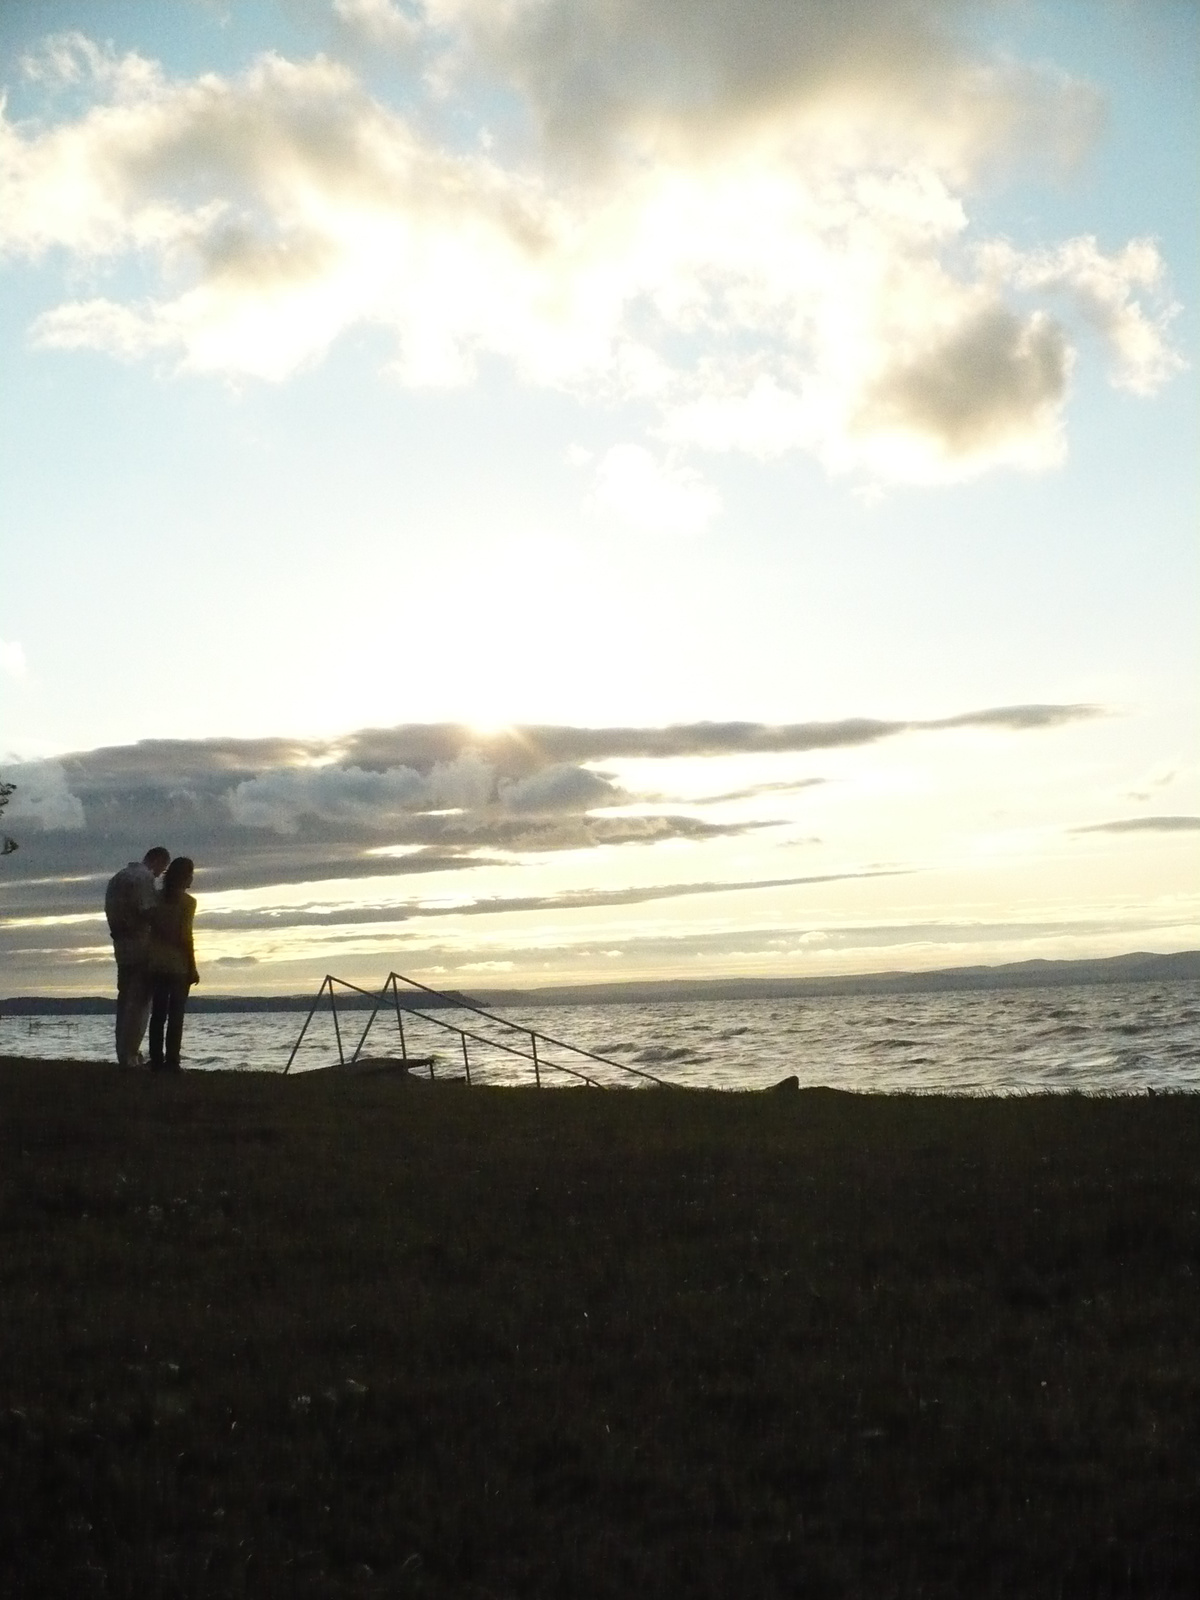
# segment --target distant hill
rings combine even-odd
[[[1114,957],[1083,960],[1034,960],[991,966],[956,967],[932,970],[782,978],[746,978],[581,985],[520,991],[519,999],[538,1004],[666,1000],[782,998],[824,995],[914,993],[1170,981],[1200,979],[1200,950],[1163,954],[1137,952]],[[492,1003],[519,998],[515,993],[490,992]]]
[[[939,992],[1200,979],[1200,950],[1165,954],[1138,952],[1107,958],[1071,961],[1035,960],[992,966],[955,967],[922,972],[893,972],[821,977],[761,978],[613,983],[519,990],[477,990],[468,998],[489,1005],[645,1002],[659,1000],[799,998],[804,996]],[[114,1004],[112,995],[83,997],[16,997],[0,1001],[0,1016],[111,1014]],[[312,994],[279,996],[195,995],[188,1008],[196,1013],[233,1012],[306,1012],[314,1002]],[[449,991],[444,997],[401,993],[401,1004],[407,1009],[435,1009],[455,1004],[461,992]],[[364,1010],[374,1003],[363,996],[338,996],[338,1009]]]

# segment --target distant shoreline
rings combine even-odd
[[[920,972],[901,971],[818,977],[712,979],[703,981],[668,980],[500,990],[479,988],[470,991],[469,999],[491,1005],[563,1005],[712,1000],[791,999],[823,996],[954,992],[1200,979],[1200,949],[1166,954],[1135,952],[1113,957],[1082,960],[1033,960],[990,966],[963,966]],[[195,994],[189,1008],[196,1013],[305,1012],[313,1003],[313,993],[263,996]],[[22,996],[0,999],[0,1016],[109,1014],[114,1002],[111,995],[92,996]],[[435,1009],[455,1002],[424,994],[402,995],[401,1002],[414,1009]],[[338,1009],[367,1010],[373,1002],[365,997],[339,995]]]

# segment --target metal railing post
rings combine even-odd
[[[342,1067],[346,1066],[336,1006],[332,976],[329,980],[329,991],[331,1006],[339,1057],[339,1063]]]
[[[289,1072],[294,1060],[327,985],[331,982],[330,976],[326,975],[309,1011],[298,1038],[290,1054],[284,1070],[284,1076]]]
[[[388,977],[392,988],[402,1054],[402,1059],[408,1061],[404,1028],[402,1016],[402,1009],[400,1005],[398,989],[394,974]]]
[[[467,1085],[471,1086],[471,1077],[467,1037],[465,1032],[460,1032]]]
[[[537,1033],[531,1030],[530,1035],[535,1076],[535,1086],[541,1088],[540,1067],[537,1048]]]
[[[350,1060],[351,1066],[356,1062],[360,1054],[368,1033],[374,1021],[379,1009],[378,1001],[372,1010],[356,1047]]]

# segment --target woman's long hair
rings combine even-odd
[[[173,859],[168,866],[164,875],[161,893],[164,900],[172,902],[177,901],[182,895],[194,872],[194,861],[190,858],[181,856]]]

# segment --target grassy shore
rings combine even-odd
[[[0,1594],[31,1597],[328,1596],[600,1597],[1195,1596],[1200,1588],[1200,1104],[1195,1098],[1003,1100],[474,1089],[318,1074],[296,1080],[233,1074],[142,1075],[82,1064],[0,1061]]]

